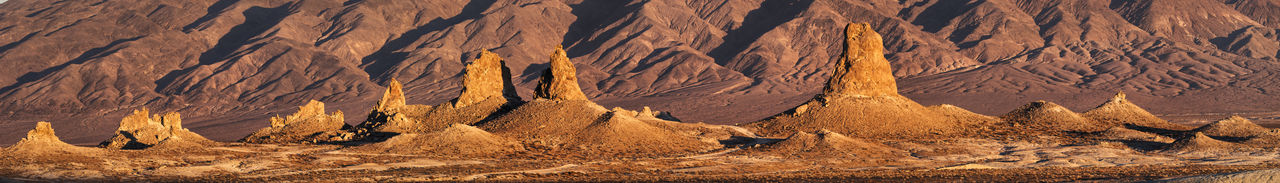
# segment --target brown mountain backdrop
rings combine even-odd
[[[109,137],[123,115],[141,107],[184,114],[187,128],[216,140],[233,140],[269,124],[269,116],[290,114],[295,107],[314,99],[328,103],[329,109],[346,111],[347,124],[359,123],[385,90],[384,85],[394,78],[402,82],[410,104],[436,104],[458,95],[465,64],[486,49],[502,57],[511,70],[518,95],[531,99],[550,51],[561,45],[577,69],[578,81],[586,96],[606,106],[637,109],[643,106],[670,112],[687,122],[734,123],[754,121],[799,105],[821,90],[841,52],[842,27],[846,22],[866,22],[883,36],[885,51],[903,94],[926,105],[948,103],[986,114],[999,114],[1034,100],[1047,99],[1078,111],[1097,105],[1119,89],[1126,92],[1131,100],[1157,113],[1280,111],[1280,0],[1090,0],[1068,1],[1033,0],[849,1],[825,0],[711,0],[587,1],[486,0],[468,1],[326,0],[111,1],[101,0],[11,0],[0,5],[0,93],[0,144],[13,144],[34,121],[48,120],[58,125],[64,140],[73,143],[97,142]]]

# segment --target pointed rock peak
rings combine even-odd
[[[515,90],[511,80],[510,70],[505,64],[504,60],[494,53],[483,50],[477,58],[468,64],[465,68],[463,82],[463,88],[460,95],[454,102],[454,107],[461,107],[471,105],[490,98],[496,98],[501,97],[508,100],[519,100],[519,97]]]
[[[824,95],[832,96],[849,95],[877,96],[888,95],[898,95],[895,79],[889,62],[885,59],[883,51],[884,50],[881,36],[872,29],[867,23],[851,23],[846,26],[844,48],[842,55],[837,61],[835,70],[824,89]]]
[[[375,110],[380,111],[384,111],[395,108],[400,107],[405,105],[405,98],[402,89],[402,84],[395,79],[393,77],[389,82],[388,87],[383,96],[379,101],[376,106]]]
[[[572,62],[570,62],[564,50],[559,45],[550,56],[550,67],[544,71],[540,81],[535,91],[536,98],[541,98],[555,100],[587,100],[578,83],[576,75],[576,69]]]
[[[28,132],[26,137],[19,142],[61,142],[59,138],[55,134],[54,130],[49,122],[42,121],[37,123],[36,127],[32,130]]]

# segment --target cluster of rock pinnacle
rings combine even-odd
[[[688,135],[692,131],[706,131],[705,127],[684,127],[673,121],[673,117],[646,108],[640,111],[605,108],[590,101],[578,85],[575,66],[559,46],[550,53],[549,66],[541,77],[532,101],[525,101],[516,94],[509,69],[497,54],[485,50],[465,67],[462,91],[456,99],[435,106],[406,104],[402,84],[392,79],[382,98],[371,110],[366,121],[354,127],[345,123],[342,112],[325,113],[324,104],[314,100],[300,107],[296,114],[269,119],[271,125],[241,139],[245,143],[301,143],[367,141],[381,141],[362,149],[385,152],[420,151],[455,153],[485,153],[522,150],[528,148],[557,149],[606,153],[668,153],[710,150],[718,147],[715,141]],[[821,94],[808,102],[774,117],[742,125],[767,136],[789,136],[799,141],[827,141],[840,143],[823,148],[870,145],[854,138],[889,137],[912,138],[988,134],[1010,129],[1042,131],[1109,132],[1128,132],[1118,128],[1135,126],[1173,130],[1191,130],[1158,118],[1130,102],[1120,93],[1103,104],[1082,114],[1046,101],[1036,101],[997,118],[974,114],[958,107],[947,105],[926,107],[900,95],[888,61],[884,58],[882,38],[866,24],[854,23],[845,27],[844,51],[835,64],[835,71]],[[122,119],[117,134],[99,145],[109,149],[146,149],[156,147],[198,147],[218,144],[182,127],[179,113],[153,114],[143,108]],[[1280,136],[1240,118],[1231,118],[1193,130],[1194,134],[1174,142],[1171,148],[1185,149],[1228,144],[1204,136],[1228,136],[1246,138]],[[49,123],[42,122],[12,149],[77,149],[57,139]],[[783,146],[802,143],[784,141]],[[1279,138],[1255,138],[1259,141]]]

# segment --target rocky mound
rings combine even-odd
[[[452,124],[473,124],[518,103],[522,102],[516,91],[511,79],[510,69],[506,66],[504,61],[497,54],[487,51],[482,51],[479,56],[465,67],[462,90],[458,98],[453,99],[450,103],[435,106],[419,105],[404,105],[404,95],[399,82],[393,79],[390,84],[382,99],[369,116],[368,120],[358,126],[372,132],[415,133],[424,133],[436,131],[447,127]]]
[[[1165,147],[1162,151],[1169,152],[1185,152],[1208,151],[1221,150],[1238,146],[1236,144],[1215,139],[1200,132],[1195,132],[1195,133],[1179,139]]]
[[[814,131],[822,129],[829,129],[835,132],[865,137],[917,137],[927,135],[952,133],[956,127],[956,122],[905,97],[898,94],[894,77],[888,61],[884,57],[881,36],[864,23],[851,23],[846,26],[843,52],[836,64],[835,70],[825,87],[822,94],[817,95],[814,99],[788,111],[763,120],[742,125],[758,129],[762,135],[773,136],[780,136],[797,131]]]
[[[1066,108],[1054,103],[1045,101],[1035,101],[1012,111],[1000,117],[1009,125],[1015,128],[1027,128],[1032,130],[1048,132],[1062,131],[1081,132],[1096,132],[1104,129],[1091,119],[1085,118],[1074,112]]]
[[[7,167],[16,168],[31,165],[64,165],[68,163],[78,163],[91,166],[102,164],[102,158],[96,157],[103,155],[102,149],[96,148],[74,146],[61,141],[56,135],[50,123],[46,122],[38,122],[35,128],[28,132],[27,136],[12,146],[5,148],[0,148],[0,159],[0,163]]]
[[[342,111],[337,111],[330,115],[324,114],[325,108],[322,102],[311,100],[305,106],[300,106],[298,112],[282,118],[278,116],[272,117],[270,121],[271,126],[259,130],[241,139],[240,142],[257,143],[299,143],[308,142],[312,143],[326,141],[337,141],[350,140],[352,135],[342,130],[351,128],[351,126],[345,123]]]
[[[28,132],[27,136],[12,146],[5,148],[2,152],[6,155],[27,155],[50,154],[81,153],[92,150],[91,148],[75,146],[62,141],[56,136],[55,132],[50,123],[41,121],[37,123],[35,128]]]
[[[1211,136],[1223,137],[1248,138],[1272,133],[1270,129],[1260,126],[1245,118],[1238,116],[1232,116],[1225,119],[1210,123],[1192,130],[1193,132],[1200,133]]]
[[[838,158],[861,159],[895,159],[908,157],[910,153],[891,147],[877,143],[868,142],[861,139],[851,138],[838,133],[823,129],[813,133],[801,132],[796,132],[785,139],[775,143],[752,149],[746,152],[761,152],[767,154],[795,157],[812,158]]]
[[[174,141],[169,143],[174,143],[199,146],[213,144],[214,142],[181,126],[180,114],[173,112],[162,115],[150,115],[148,110],[144,108],[140,110],[135,110],[132,115],[127,116],[122,119],[118,130],[114,136],[98,145],[101,147],[112,149],[142,149],[151,147],[166,141]]]
[[[1095,139],[1126,141],[1143,141],[1148,142],[1171,143],[1175,141],[1175,139],[1168,137],[1156,134],[1120,127],[1111,127],[1106,130],[1093,134]]]
[[[557,48],[551,56],[551,63],[538,86],[535,100],[522,104],[508,112],[482,123],[477,126],[502,136],[525,140],[528,147],[554,151],[563,150],[585,155],[610,155],[633,156],[668,155],[672,154],[703,151],[718,147],[717,144],[700,141],[689,135],[679,133],[675,130],[663,128],[636,119],[636,112],[611,111],[586,99],[580,90],[575,75],[574,66],[567,58],[564,50]]]
[[[1192,128],[1182,125],[1171,123],[1163,119],[1159,118],[1133,103],[1127,100],[1124,92],[1119,92],[1106,102],[1081,114],[1082,116],[1099,122],[1108,126],[1125,125],[1134,125],[1144,127],[1157,128],[1169,130],[1187,130]]]
[[[455,156],[473,157],[478,156],[488,156],[508,154],[525,150],[518,141],[495,135],[475,127],[462,124],[453,124],[448,127],[436,132],[421,134],[402,134],[378,143],[354,147],[350,150],[359,152],[380,153],[413,154]]]

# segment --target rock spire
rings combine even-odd
[[[853,95],[875,96],[890,95],[898,95],[897,88],[890,64],[884,57],[882,39],[867,23],[849,23],[845,29],[844,51],[836,64],[836,68],[824,89],[823,94],[830,96]]]
[[[494,53],[485,50],[481,52],[479,56],[465,67],[465,72],[463,80],[463,88],[459,97],[453,101],[455,107],[462,107],[467,106],[492,98],[502,97],[508,100],[520,100],[511,79],[510,69],[505,64],[504,60]]]
[[[565,52],[561,46],[557,46],[555,50],[550,56],[550,61],[549,68],[544,71],[540,81],[535,91],[536,98],[541,98],[555,100],[588,100],[580,88],[576,75],[576,69],[572,62],[569,61]]]
[[[405,99],[402,88],[402,84],[395,79],[393,77],[388,83],[388,87],[383,96],[376,105],[375,110],[380,111],[386,111],[390,109],[395,108],[406,105]]]

